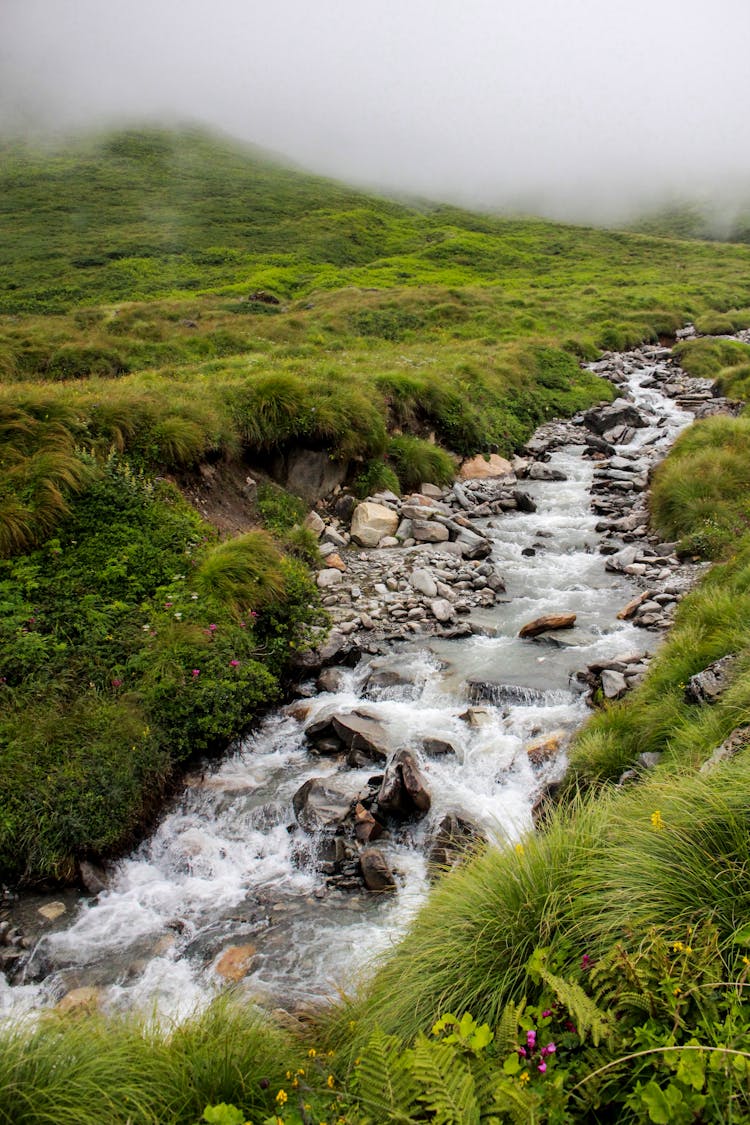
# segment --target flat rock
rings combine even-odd
[[[43,906],[38,909],[38,913],[47,921],[54,921],[66,913],[66,907],[64,903],[60,901],[54,901]]]
[[[217,974],[226,980],[236,983],[244,979],[251,970],[257,950],[255,946],[251,944],[229,946],[219,958],[215,967]]]
[[[351,812],[353,801],[352,792],[326,778],[313,777],[307,781],[298,789],[293,798],[293,808],[297,821],[304,830],[311,833],[323,830],[332,830],[345,821]]]
[[[566,614],[558,614],[544,615],[525,624],[519,631],[518,636],[522,638],[534,637],[543,632],[550,630],[570,628],[575,624],[577,614],[571,613]]]
[[[385,727],[379,720],[355,711],[347,714],[336,714],[331,717],[332,725],[337,735],[351,751],[360,751],[375,761],[385,761],[391,749]]]
[[[487,457],[478,455],[463,462],[459,471],[460,480],[473,480],[504,477],[513,473],[513,467],[510,461],[496,454],[492,454]]]
[[[342,571],[334,567],[330,567],[321,570],[318,574],[317,579],[317,584],[319,588],[326,589],[340,584],[343,580]]]
[[[736,655],[730,654],[714,662],[701,672],[691,677],[685,689],[685,698],[687,702],[702,704],[711,704],[719,698],[730,684],[736,659]]]
[[[418,519],[412,519],[412,536],[417,542],[428,543],[438,543],[446,541],[451,537],[448,528],[443,525],[432,520]]]
[[[611,669],[604,669],[601,674],[602,691],[606,699],[611,700],[615,700],[621,698],[627,691],[628,686],[624,676],[621,672]]]

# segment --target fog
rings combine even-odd
[[[0,0],[0,128],[28,134],[134,120],[197,121],[286,155],[300,165],[359,184],[487,207],[507,207],[577,219],[609,219],[664,199],[703,196],[728,207],[736,194],[750,195],[750,2],[744,0],[406,0],[121,0]]]

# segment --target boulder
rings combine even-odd
[[[326,589],[338,585],[342,582],[342,573],[338,568],[331,567],[323,569],[318,573],[317,580],[317,584],[320,589]]]
[[[459,471],[460,480],[473,480],[495,478],[501,478],[509,475],[514,471],[511,462],[496,454],[492,454],[487,457],[478,455],[463,462]]]
[[[295,448],[286,455],[277,457],[273,465],[273,475],[288,490],[308,501],[312,502],[331,493],[337,485],[341,485],[346,477],[349,463],[333,461],[327,453],[321,450],[311,450]]]
[[[64,903],[60,901],[54,901],[44,905],[38,909],[38,914],[47,921],[53,922],[66,913],[66,907]]]
[[[492,545],[487,539],[469,530],[463,529],[458,535],[456,541],[459,544],[462,556],[470,561],[484,559],[492,553]]]
[[[615,700],[620,698],[627,692],[628,686],[624,676],[620,671],[609,669],[604,669],[601,674],[601,684],[604,697],[608,700]]]
[[[392,872],[382,852],[375,848],[366,848],[361,853],[359,859],[362,878],[368,890],[375,892],[387,892],[396,890],[396,883]]]
[[[430,499],[441,499],[445,490],[428,482],[423,482],[420,487],[420,493]]]
[[[438,543],[446,541],[451,537],[448,528],[443,525],[432,520],[418,519],[412,519],[412,536],[417,542],[432,543]]]
[[[353,801],[352,792],[326,778],[314,777],[306,781],[293,796],[293,807],[296,818],[300,826],[309,833],[325,830],[332,831],[347,819],[351,811]]]
[[[55,1006],[58,1012],[66,1013],[74,1011],[79,1012],[93,1012],[99,1009],[102,996],[102,990],[95,987],[79,987],[71,990],[62,997]]]
[[[517,704],[526,705],[544,702],[545,694],[543,690],[527,686],[497,680],[477,679],[467,680],[467,691],[470,702],[489,702],[496,706],[508,704]]]
[[[337,693],[341,691],[346,678],[346,674],[345,670],[339,667],[330,667],[321,671],[317,679],[316,684],[318,691],[326,693]]]
[[[430,602],[429,609],[435,619],[442,623],[445,623],[453,620],[455,613],[453,606],[445,598],[436,598]]]
[[[456,754],[456,748],[450,741],[438,738],[425,738],[422,743],[422,750],[425,755],[429,757],[439,757],[451,754]]]
[[[405,750],[400,750],[394,756],[386,768],[377,799],[378,808],[384,812],[401,818],[424,815],[430,809],[431,799],[425,780],[412,754]]]
[[[534,513],[537,509],[536,503],[528,493],[515,489],[512,494],[518,511],[524,513]]]
[[[215,967],[217,974],[226,980],[237,983],[243,979],[251,970],[256,952],[256,947],[251,944],[229,946],[219,958]]]
[[[379,720],[356,711],[347,714],[333,715],[331,721],[335,732],[349,750],[362,752],[374,761],[385,761],[391,749],[385,727]]]
[[[355,497],[349,494],[343,494],[336,499],[333,510],[336,517],[346,523],[350,520],[358,502]]]
[[[572,613],[544,615],[525,624],[519,631],[518,636],[522,638],[534,637],[546,631],[570,628],[575,624],[576,614]]]
[[[701,704],[712,704],[719,698],[730,684],[737,656],[730,654],[714,662],[701,672],[691,677],[685,689],[685,698],[687,702]]]
[[[622,398],[618,398],[609,405],[594,407],[584,413],[583,418],[586,427],[599,435],[607,435],[609,431],[615,430],[619,427],[635,428],[644,427],[647,423],[633,404]],[[624,435],[616,435],[621,439]]]
[[[357,505],[352,516],[351,531],[352,540],[359,546],[372,548],[376,547],[383,537],[394,535],[399,525],[399,518],[397,513],[391,509],[381,504],[366,501]]]
[[[303,527],[310,530],[319,540],[325,528],[325,523],[319,514],[315,511],[311,510],[303,522]]]
[[[549,465],[541,462],[533,462],[529,468],[527,474],[529,480],[546,481],[553,481],[558,482],[567,480],[566,474],[560,470],[556,469]]]
[[[103,868],[96,864],[84,859],[79,862],[78,867],[78,873],[80,881],[88,893],[96,896],[107,888],[107,875]]]

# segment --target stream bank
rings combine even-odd
[[[449,490],[403,499],[381,494],[370,501],[392,515],[376,547],[351,546],[347,519],[321,520],[326,573],[337,573],[328,596],[337,626],[321,652],[307,657],[299,701],[269,717],[252,739],[217,767],[193,776],[150,840],[108,874],[106,888],[79,907],[65,899],[39,923],[39,902],[12,903],[3,948],[15,952],[6,968],[13,985],[0,989],[0,1004],[14,1011],[63,1002],[94,1004],[110,1009],[156,1004],[177,1014],[205,1001],[224,979],[239,982],[252,996],[291,1007],[324,1000],[397,939],[426,894],[432,871],[464,837],[512,838],[530,826],[534,801],[565,772],[565,744],[587,714],[587,692],[616,698],[638,681],[675,605],[701,570],[649,535],[646,504],[649,471],[691,417],[729,406],[713,397],[710,384],[680,374],[664,348],[643,348],[593,365],[622,388],[623,401],[538,430],[510,476],[465,482]],[[363,886],[361,856],[374,842],[387,872],[388,894],[372,895]],[[576,617],[566,628],[519,639],[522,626],[553,614]],[[299,795],[316,787],[329,794],[315,808]],[[377,841],[357,830],[373,822],[381,826]]]

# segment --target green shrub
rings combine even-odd
[[[406,435],[399,435],[391,438],[388,448],[388,457],[393,464],[401,486],[405,490],[417,489],[421,483],[427,482],[438,485],[449,484],[455,478],[456,466],[454,461],[446,451],[427,441]]]
[[[383,460],[373,460],[368,462],[364,469],[356,478],[354,484],[354,491],[358,497],[364,498],[379,491],[391,491],[397,495],[401,495],[401,485],[398,477],[393,469]]]

